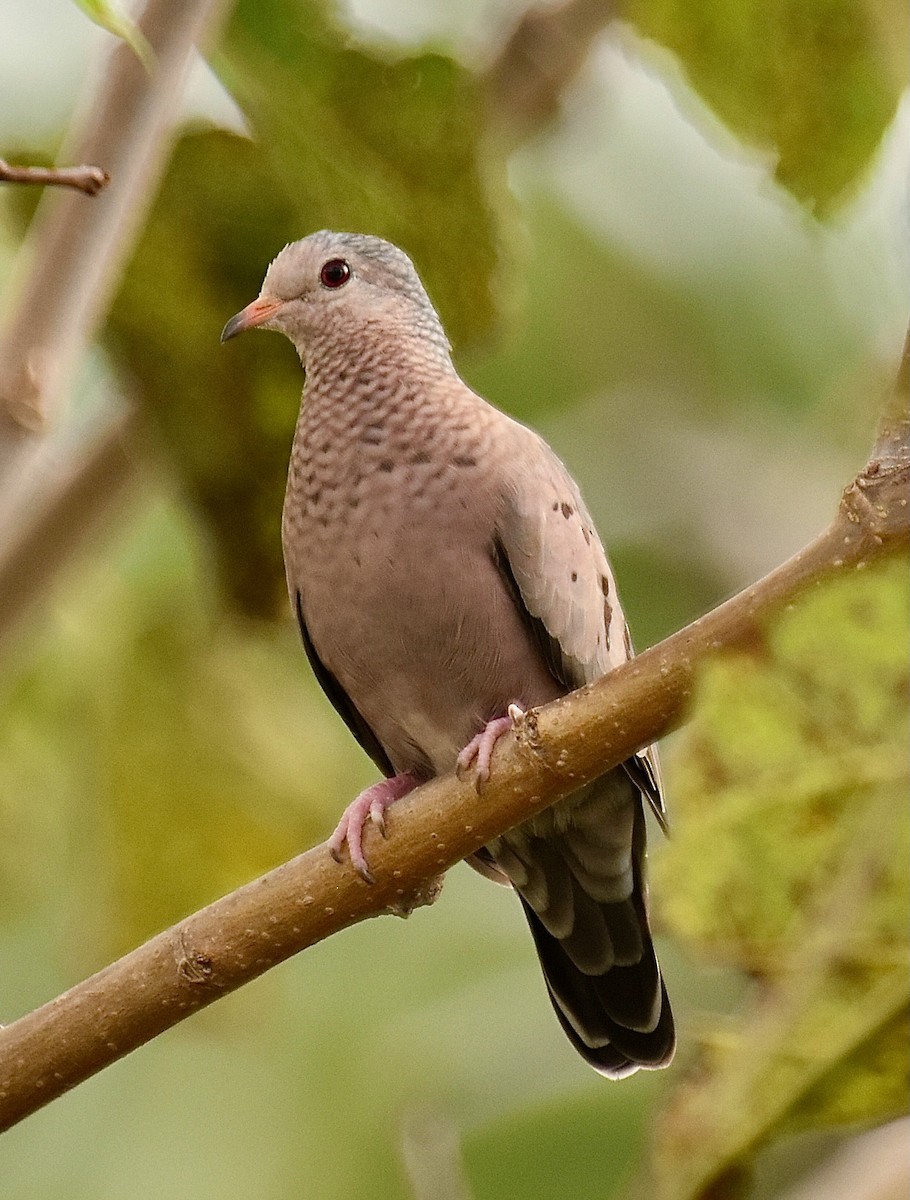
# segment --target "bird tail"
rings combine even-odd
[[[639,793],[612,774],[578,798],[571,797],[568,819],[544,831],[525,826],[517,841],[507,834],[494,857],[518,891],[529,922],[551,1000],[561,1025],[575,1048],[590,1065],[606,1076],[620,1079],[640,1068],[657,1069],[670,1063],[675,1049],[674,1020],[651,938],[646,907],[645,861],[645,818]]]

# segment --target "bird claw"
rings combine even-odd
[[[477,790],[489,779],[493,752],[500,738],[512,729],[513,725],[524,716],[524,711],[516,701],[508,705],[508,715],[490,720],[480,732],[475,735],[460,752],[456,761],[456,772],[460,778],[474,763],[476,772],[475,779]]]
[[[383,837],[387,837],[385,811],[390,805],[415,788],[420,780],[410,773],[403,773],[381,781],[364,790],[345,809],[339,822],[327,843],[330,855],[338,863],[343,862],[342,849],[347,842],[351,865],[366,883],[373,883],[374,879],[363,848],[363,830],[368,818]]]
[[[369,815],[371,821],[385,840],[387,836],[385,817],[381,807],[374,802],[371,805]]]

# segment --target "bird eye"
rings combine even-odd
[[[339,258],[327,261],[322,267],[320,273],[320,281],[323,286],[330,289],[335,289],[341,287],[349,280],[351,273],[349,265],[345,260]]]

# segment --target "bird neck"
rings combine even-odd
[[[429,331],[411,326],[404,328],[395,320],[352,323],[346,327],[340,323],[310,339],[301,359],[306,373],[305,406],[340,405],[368,408],[374,412],[398,407],[405,396],[414,397],[431,392],[436,386],[457,377],[445,339],[427,335]]]

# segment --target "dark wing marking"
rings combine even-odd
[[[549,670],[555,679],[569,690],[574,690],[575,685],[564,662],[559,643],[549,632],[543,620],[532,615],[528,609],[516,580],[506,551],[500,539],[495,538],[493,548],[493,559],[517,608],[543,654]]]
[[[373,732],[351,701],[337,680],[321,661],[310,638],[303,615],[300,592],[296,591],[295,605],[301,637],[308,660],[320,686],[359,744],[387,778],[393,776],[395,771],[385,751]]]
[[[493,546],[494,561],[534,637],[554,678],[568,690],[577,688],[629,660],[633,651],[608,560],[576,486],[562,464],[540,438],[521,427],[527,442],[521,461],[521,482],[508,490]],[[650,746],[622,765],[653,810],[663,829],[667,827],[656,748]]]
[[[516,478],[507,479],[496,529],[498,559],[508,563],[511,585],[516,588],[524,608],[535,624],[537,636],[557,678],[570,688],[581,687],[626,659],[622,630],[624,624],[607,558],[577,488],[565,468],[541,439],[520,425],[515,428],[524,444],[516,459]]]

